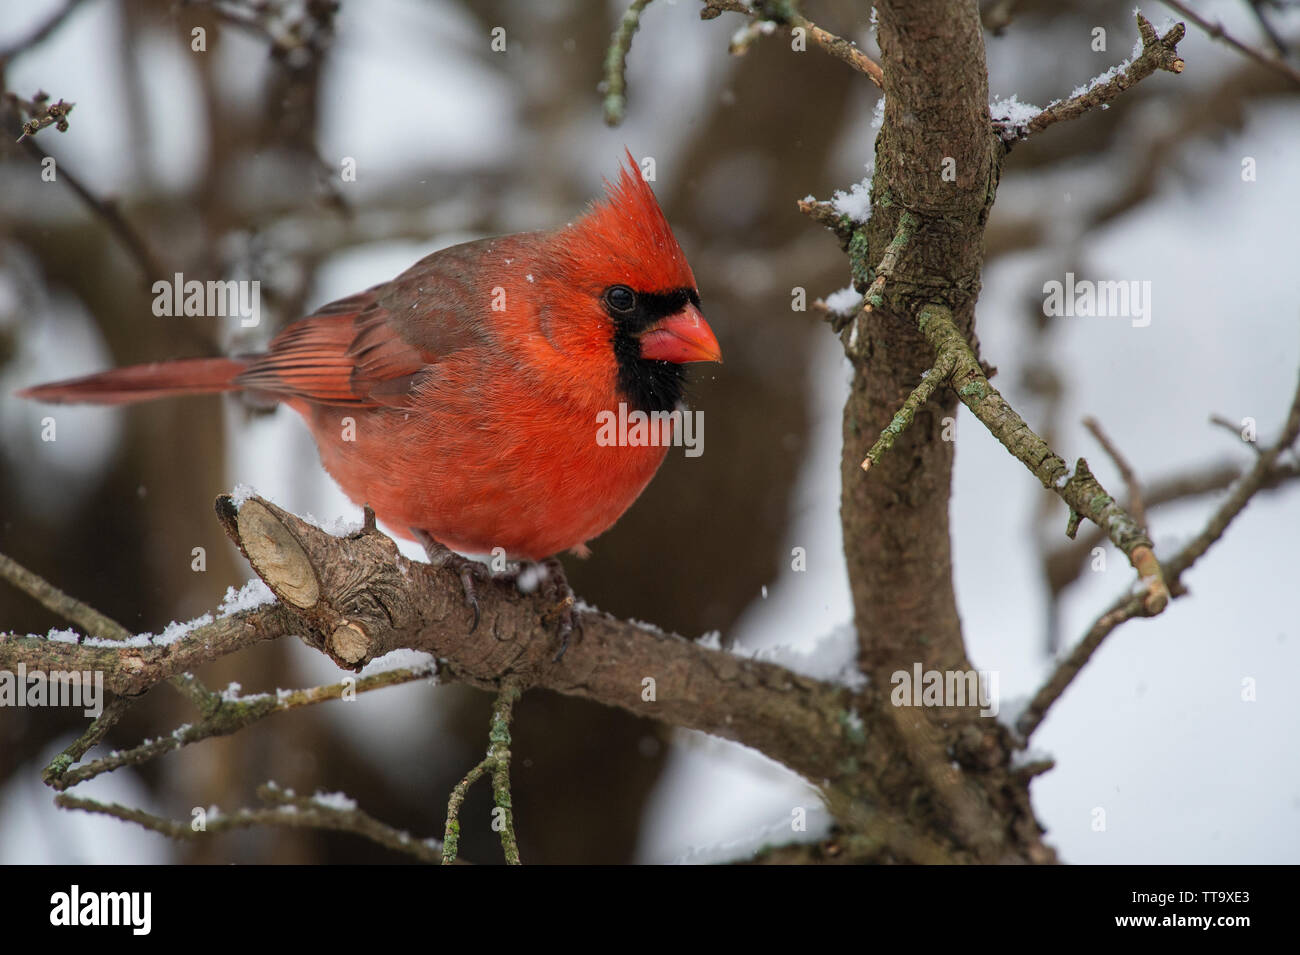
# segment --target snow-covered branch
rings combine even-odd
[[[1095,108],[1105,108],[1126,90],[1161,69],[1178,75],[1186,65],[1176,49],[1185,34],[1185,26],[1181,23],[1174,24],[1163,36],[1158,35],[1154,26],[1139,12],[1136,16],[1140,35],[1133,56],[1076,89],[1065,99],[1054,102],[1041,111],[1016,101],[1015,97],[994,104],[989,108],[994,127],[1005,143],[1012,144],[1059,122],[1076,118]]]

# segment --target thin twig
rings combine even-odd
[[[93,608],[64,593],[42,578],[0,552],[0,579],[7,580],[36,599],[49,609],[86,631],[87,635],[118,642],[128,642],[135,636],[124,627]],[[168,681],[205,713],[210,709],[216,696],[190,673],[174,675]],[[78,747],[79,739],[56,758],[53,766]],[[83,739],[90,737],[107,713],[104,713],[92,726]],[[100,738],[118,717],[114,715],[100,732]],[[88,746],[75,753],[78,760]]]
[[[460,831],[459,812],[470,787],[487,771],[489,761],[485,758],[474,767],[455,785],[449,798],[444,837],[444,850],[442,862],[445,865],[453,864],[458,857]]]
[[[954,322],[948,307],[931,303],[918,310],[917,326],[934,350],[939,380],[949,380],[956,394],[997,439],[1040,480],[1044,487],[1059,496],[1070,507],[1067,533],[1072,539],[1083,516],[1105,529],[1112,542],[1128,557],[1145,587],[1144,609],[1153,615],[1162,611],[1169,601],[1169,593],[1151,541],[1144,528],[1110,496],[1092,474],[1085,460],[1079,457],[1073,470],[1036,434],[990,382],[974,351]],[[910,423],[911,417],[896,417],[887,430],[899,434]],[[878,442],[864,463],[864,471],[888,449]]]
[[[1229,420],[1224,416],[1215,414],[1210,416],[1209,422],[1230,432],[1243,443],[1248,445],[1257,455],[1263,452],[1256,441],[1247,441],[1242,436],[1242,429],[1240,425]]]
[[[171,677],[168,682],[183,696],[187,699],[206,717],[222,703],[222,695],[211,690],[195,675],[187,672]]]
[[[48,608],[86,631],[88,635],[122,643],[132,640],[134,635],[124,627],[98,611],[64,593],[36,574],[0,552],[0,576],[35,598]],[[133,701],[119,696],[114,699],[79,739],[75,741],[53,759],[44,772],[44,780],[57,788],[64,788],[55,781],[63,779],[69,768],[93,746],[99,742],[126,711]],[[210,715],[222,698],[210,690],[194,674],[184,673],[170,677],[168,682],[191,701],[206,716]],[[89,773],[85,778],[98,773]]]
[[[1300,433],[1300,384],[1298,384],[1284,427],[1277,441],[1257,459],[1250,471],[1238,482],[1201,532],[1171,558],[1163,562],[1163,571],[1173,597],[1185,592],[1180,578],[1222,535],[1255,494],[1266,485],[1280,455],[1294,444]],[[1134,617],[1150,615],[1140,595],[1126,595],[1118,600],[1097,619],[1086,634],[1059,665],[1017,720],[1016,729],[1026,741],[1042,722],[1047,712],[1077,676],[1107,636],[1121,624]]]
[[[1056,123],[1077,118],[1087,112],[1115,100],[1127,89],[1159,70],[1163,70],[1177,74],[1182,72],[1186,64],[1175,49],[1185,34],[1185,26],[1179,22],[1162,37],[1157,36],[1154,26],[1139,12],[1136,16],[1143,47],[1142,53],[1123,69],[1119,70],[1109,81],[1087,89],[1083,92],[1064,101],[1055,102],[1022,124],[995,123],[1004,142],[1009,144],[1038,132]]]
[[[1278,57],[1269,55],[1251,46],[1240,41],[1225,31],[1220,22],[1207,20],[1179,0],[1160,0],[1167,6],[1184,16],[1214,39],[1218,39],[1264,66],[1286,77],[1292,82],[1300,86],[1300,72]]]
[[[897,231],[884,252],[874,278],[865,295],[862,311],[869,312],[875,308],[883,306],[883,291],[887,281],[892,275],[896,267],[899,254],[911,239],[919,223],[919,219],[909,211],[903,211],[900,217]]]
[[[879,88],[883,88],[883,72],[880,66],[872,60],[853,42],[823,29],[802,15],[789,2],[773,2],[769,0],[757,0],[753,7],[741,0],[704,0],[705,5],[699,16],[703,20],[715,19],[723,12],[734,12],[764,21],[769,21],[791,30],[800,29],[826,52],[864,74]]]
[[[837,212],[831,203],[818,201],[814,199],[801,199],[796,203],[799,211],[834,233],[840,240],[845,247],[853,235],[853,222],[847,215]]]
[[[102,774],[129,765],[139,765],[188,745],[210,738],[230,735],[271,715],[341,698],[346,694],[358,694],[385,687],[403,684],[430,676],[429,666],[419,666],[391,670],[326,686],[233,698],[227,695],[218,695],[219,706],[197,723],[183,725],[165,736],[149,740],[128,750],[116,751],[82,766],[71,766],[89,747],[80,748],[73,759],[64,760],[62,753],[46,770],[45,782],[56,790],[62,791]],[[110,715],[107,708],[100,720]]]
[[[39,91],[30,102],[10,92],[5,92],[4,97],[12,107],[28,117],[21,125],[21,133],[16,140],[20,144],[41,130],[54,125],[58,132],[67,132],[69,128],[68,116],[76,105],[60,99],[52,104],[48,102],[48,94]]]
[[[1145,503],[1148,510],[1227,489],[1245,473],[1242,467],[1230,464],[1221,464],[1198,472],[1151,483],[1145,495]],[[1094,527],[1070,544],[1049,554],[1046,560],[1046,575],[1050,594],[1054,598],[1078,577],[1081,568],[1093,549],[1103,544],[1108,539],[1105,530]],[[1300,479],[1300,467],[1280,464],[1272,468],[1260,491],[1275,489],[1290,481]]]
[[[12,60],[43,42],[64,23],[71,13],[85,1],[83,0],[65,0],[64,5],[41,24],[31,33],[0,50],[0,70],[4,69]]]
[[[1083,420],[1084,426],[1090,431],[1116,466],[1127,487],[1128,493],[1126,508],[1136,522],[1143,527],[1148,526],[1140,481],[1127,460],[1109,438],[1095,418],[1088,417]]]
[[[0,552],[0,579],[6,580],[38,601],[48,609],[82,629],[89,635],[115,641],[129,641],[133,634],[123,626],[100,612],[67,594],[4,554]]]
[[[509,727],[514,703],[521,695],[521,685],[517,677],[508,677],[503,680],[493,709],[487,754],[453,789],[448,802],[443,850],[443,864],[453,864],[456,860],[459,846],[460,828],[459,813],[468,791],[477,780],[486,774],[491,774],[495,805],[501,812],[500,817],[494,816],[493,828],[500,826],[500,837],[507,864],[517,865],[521,863],[514,827],[514,818],[509,779],[510,750],[511,738]]]
[[[1205,528],[1169,562],[1170,573],[1175,580],[1208,550],[1209,546],[1217,540],[1255,494],[1267,484],[1281,454],[1292,446],[1300,434],[1300,386],[1298,386],[1283,429],[1277,441],[1259,456],[1246,476],[1235,485]]]
[[[1141,598],[1134,596],[1126,596],[1119,599],[1096,620],[1085,635],[1072,649],[1066,659],[1060,662],[1050,678],[1039,690],[1016,722],[1016,729],[1023,740],[1028,740],[1042,722],[1047,712],[1072,682],[1107,636],[1121,624],[1137,616],[1143,615]]]
[[[90,211],[105,222],[112,234],[116,236],[132,259],[136,262],[145,284],[149,285],[163,275],[169,275],[170,271],[161,264],[147,242],[135,228],[123,215],[114,200],[97,198],[64,164],[59,162],[57,178],[66,184]],[[21,144],[39,165],[52,156],[30,138],[24,138]]]
[[[500,833],[503,851],[507,864],[517,865],[521,864],[514,824],[514,814],[510,783],[511,742],[510,725],[514,704],[522,693],[518,680],[507,678],[495,703],[490,733],[489,757],[492,761],[492,786],[496,808],[501,810]]]
[[[910,211],[903,211],[900,216],[897,231],[883,253],[873,279],[865,294],[859,307],[850,312],[834,312],[822,303],[817,303],[835,333],[839,334],[851,324],[859,321],[861,315],[883,305],[883,291],[888,279],[893,275],[900,254],[912,238],[920,220]],[[835,231],[846,246],[852,235],[852,226],[843,217],[839,217],[828,204],[803,200],[798,204],[801,211]],[[923,394],[918,403],[911,405],[912,412],[927,400],[934,387],[923,380],[913,397],[919,392]],[[863,464],[864,469],[869,467],[870,456]],[[853,336],[850,336],[846,349],[852,345]],[[835,221],[829,221],[829,217],[835,217]]]
[[[54,758],[43,771],[42,778],[45,783],[60,788],[53,782],[64,775],[73,764],[80,760],[89,749],[101,742],[108,732],[133,705],[136,700],[119,696],[112,699],[84,733]]]
[[[357,808],[343,808],[323,802],[320,797],[301,797],[270,783],[258,788],[258,796],[271,805],[265,808],[242,808],[232,813],[207,814],[200,828],[195,828],[193,821],[172,820],[141,810],[62,793],[55,797],[55,804],[61,808],[82,810],[131,822],[179,841],[194,841],[224,832],[260,826],[318,829],[352,833],[395,851],[405,853],[425,862],[436,863],[442,860],[441,845],[434,839],[420,840],[401,830],[391,827]]]
[[[1287,45],[1272,24],[1265,15],[1263,9],[1263,5],[1277,2],[1277,0],[1247,0],[1247,4],[1251,9],[1261,29],[1265,34],[1278,57],[1285,57],[1289,51]]]
[[[622,17],[611,39],[605,61],[605,84],[604,116],[606,124],[612,127],[622,124],[626,109],[626,59],[630,49],[633,37],[639,27],[642,13],[652,0],[635,0]]]
[[[924,373],[921,382],[912,392],[869,451],[861,465],[863,471],[869,471],[893,446],[898,437],[910,426],[918,409],[924,405],[939,387],[947,383],[954,370],[954,363],[950,354],[939,357],[933,367]]]

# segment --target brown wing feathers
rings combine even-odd
[[[267,354],[256,357],[235,382],[241,387],[283,396],[300,397],[321,404],[362,406],[403,405],[416,378],[426,369],[429,360],[417,349],[400,339],[385,320],[385,311],[374,303],[359,312],[337,314],[340,302],[287,327],[271,343]]]

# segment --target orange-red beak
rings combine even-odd
[[[722,362],[720,346],[712,330],[698,309],[693,305],[689,305],[681,311],[653,325],[640,336],[642,358],[662,360],[678,364],[694,362]]]

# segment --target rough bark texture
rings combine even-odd
[[[911,318],[916,309],[934,299],[948,303],[965,329],[971,329],[982,261],[982,232],[998,180],[998,150],[989,130],[983,38],[975,4],[881,3],[879,37],[885,72],[885,114],[876,149],[872,220],[849,243],[855,275],[868,280],[896,232],[904,210],[918,214],[921,225],[903,250],[884,290],[884,306],[860,316],[859,346],[851,351],[853,384],[844,419],[842,517],[863,669],[877,679],[918,660],[929,668],[962,668],[966,663],[952,582],[948,514],[953,445],[941,439],[943,417],[956,413],[951,396],[926,406],[880,467],[866,477],[858,466],[934,357]],[[956,181],[943,180],[945,158],[955,162]]]
[[[847,245],[855,276],[864,292],[908,212],[918,223],[901,248],[877,304],[857,317],[858,327],[847,335],[854,382],[843,420],[842,524],[863,668],[877,686],[889,686],[890,675],[919,663],[926,669],[968,669],[952,576],[948,512],[954,445],[942,439],[945,417],[955,415],[956,401],[948,390],[926,405],[878,466],[865,474],[860,463],[935,358],[916,326],[915,313],[929,302],[947,305],[959,327],[974,341],[974,308],[980,287],[984,228],[995,196],[1003,152],[990,127],[982,29],[975,3],[887,2],[877,4],[884,75],[885,119],[877,141],[872,220],[852,233]],[[1029,803],[1027,783],[1008,772],[1011,741],[1000,725],[966,711],[894,707],[882,700],[898,754],[886,774],[868,782],[876,805],[889,805],[936,841],[949,844],[960,854],[987,861],[1049,861],[1055,856],[1043,843]]]

